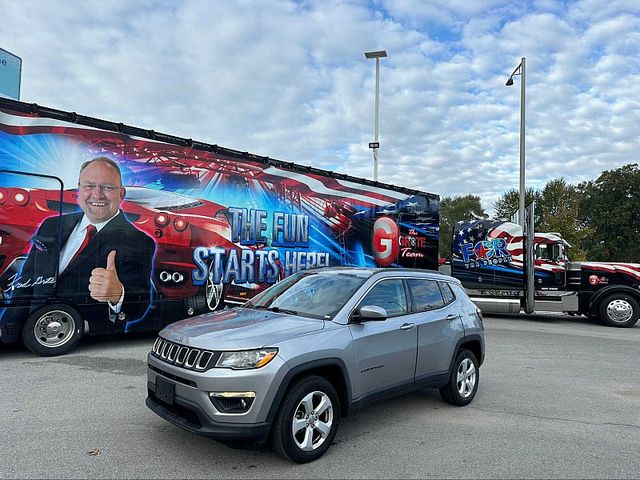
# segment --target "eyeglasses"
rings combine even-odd
[[[102,192],[111,193],[116,191],[122,188],[122,186],[108,185],[85,184],[79,185],[80,189],[86,192],[92,192],[99,188]]]

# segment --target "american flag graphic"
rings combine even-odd
[[[640,280],[640,264],[630,263],[608,262],[582,262],[581,266],[583,270],[589,270],[603,273],[624,275],[636,280]]]
[[[92,153],[112,155],[120,161],[126,159],[132,170],[143,180],[146,175],[154,175],[158,166],[167,169],[183,178],[191,176],[203,190],[208,186],[212,189],[230,179],[241,179],[247,187],[253,186],[264,189],[266,185],[278,185],[284,188],[293,188],[301,195],[307,197],[328,197],[336,201],[345,200],[363,210],[380,208],[387,205],[395,205],[410,198],[411,194],[357,182],[355,178],[344,175],[333,176],[317,173],[307,166],[308,172],[286,167],[289,162],[277,162],[273,165],[259,161],[258,157],[247,153],[243,159],[232,158],[224,154],[156,141],[134,136],[128,136],[83,125],[78,125],[54,119],[0,111],[0,129],[14,135],[51,134],[61,134],[73,136],[82,141]]]
[[[437,195],[356,178],[348,175],[292,163],[135,127],[87,117],[59,112],[52,119],[46,107],[37,107],[28,114],[0,108],[0,133],[8,134],[8,141],[3,143],[0,159],[6,169],[59,175],[66,191],[77,184],[77,172],[84,161],[97,156],[106,156],[115,160],[121,169],[123,181],[132,194],[136,187],[181,194],[197,200],[202,199],[227,207],[239,207],[268,212],[268,219],[273,220],[273,212],[308,215],[309,248],[328,251],[336,263],[366,265],[373,262],[370,231],[375,220],[382,216],[389,216],[401,226],[404,234],[428,238],[428,244],[422,249],[426,259],[422,268],[435,268],[437,264],[437,248],[439,216],[439,199]],[[7,180],[0,176],[0,187],[15,186],[12,178]],[[48,189],[52,187],[40,178],[33,187]],[[273,228],[273,222],[267,221],[267,233]],[[416,267],[414,256],[407,266]]]
[[[461,257],[462,245],[468,243],[472,243],[474,244],[480,241],[488,238],[487,233],[496,222],[491,220],[479,220],[469,222],[465,221],[457,222],[456,224],[454,246],[454,253],[458,253]]]
[[[524,251],[522,229],[519,225],[511,222],[491,220],[463,221],[457,223],[454,244],[454,255],[462,259],[462,245],[466,243],[476,243],[486,239],[490,242],[495,239],[503,239],[506,243],[507,250],[511,256],[510,266],[519,269],[523,269],[523,255]],[[542,272],[552,272],[563,271],[565,266],[564,260],[541,259],[535,258],[535,270]],[[563,241],[560,236],[554,234],[536,233],[535,244],[549,244]]]

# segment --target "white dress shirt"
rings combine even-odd
[[[87,226],[91,223],[85,214],[82,219],[74,228],[65,244],[62,248],[60,254],[60,268],[59,273],[61,274],[69,265],[74,256],[82,244],[86,235]],[[110,320],[115,321],[115,315],[119,314],[121,309],[124,298],[124,286],[118,304],[108,303],[111,310],[110,315]],[[96,228],[96,234],[120,213],[119,210],[113,217],[103,222],[93,224]]]

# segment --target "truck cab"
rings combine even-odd
[[[605,325],[619,327],[631,327],[640,319],[640,264],[613,262],[569,262],[567,252],[571,245],[558,233],[534,233],[533,242],[524,242],[522,226],[510,222],[487,219],[457,222],[454,228],[450,274],[459,279],[473,301],[486,313],[503,313],[516,314],[523,310],[527,313],[544,311],[577,314],[600,319]],[[533,271],[525,272],[525,258],[534,265]]]
[[[552,289],[565,288],[567,285],[567,275],[568,259],[567,252],[571,245],[563,239],[559,233],[535,233],[534,248],[534,258],[536,274],[535,277],[535,283],[536,289]],[[539,273],[545,271],[552,275],[543,275]]]

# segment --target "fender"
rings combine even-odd
[[[335,357],[330,357],[307,362],[294,367],[286,373],[279,387],[268,412],[266,421],[271,424],[280,407],[281,402],[293,379],[295,377],[302,373],[325,367],[339,367],[346,387],[346,398],[341,406],[347,408],[341,408],[341,412],[342,416],[347,416],[352,397],[350,378],[345,364],[342,359]]]
[[[30,314],[36,310],[53,303],[65,303],[63,302],[56,302],[54,297],[46,299],[34,300],[32,305],[28,302],[15,305],[11,304],[6,307],[4,312],[0,317],[0,338],[3,343],[15,343],[18,339],[21,333],[23,326]]]
[[[624,293],[629,295],[633,297],[636,301],[640,302],[640,291],[632,287],[625,285],[616,284],[612,285],[609,285],[593,293],[589,299],[589,309],[588,309],[590,313],[597,313],[596,311],[601,300],[608,295],[614,293]]]
[[[454,354],[450,361],[449,372],[451,372],[456,357],[461,345],[468,342],[472,341],[476,341],[480,343],[481,347],[481,353],[480,358],[477,359],[480,367],[484,363],[485,351],[484,344],[483,340],[481,336],[477,334],[471,334],[465,336],[458,341],[454,350]]]

